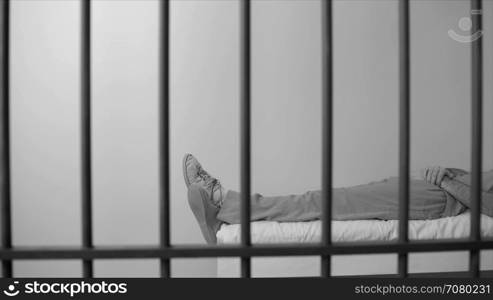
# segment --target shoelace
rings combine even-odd
[[[211,176],[204,170],[200,167],[199,166],[198,175],[204,182],[206,189],[210,189],[211,193],[211,199],[214,204],[215,205],[219,207],[222,205],[222,194],[220,197],[218,202],[217,204],[215,200],[214,202],[214,193],[218,191],[218,189],[221,194],[221,185],[219,180]]]

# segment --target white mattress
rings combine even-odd
[[[321,221],[317,220],[308,222],[285,222],[281,223],[268,221],[251,222],[252,243],[302,243],[319,242],[321,237]],[[377,220],[357,220],[355,221],[332,221],[332,240],[336,242],[349,241],[372,241],[379,240],[386,241],[398,238],[398,220],[392,220],[387,221]],[[454,217],[450,217],[432,220],[414,220],[409,222],[409,239],[438,239],[465,238],[469,236],[470,232],[470,214],[467,210],[465,213]],[[223,224],[217,234],[218,244],[240,243],[240,224]],[[481,225],[481,229],[483,237],[493,237],[493,218],[482,214]]]
[[[288,223],[266,222],[252,222],[251,226],[252,238],[252,243],[291,243],[320,242],[321,221]],[[257,277],[271,277],[320,276],[320,258],[315,256],[307,257],[266,257],[252,258],[252,276]],[[392,274],[397,272],[397,254],[366,254],[364,255],[342,255],[332,256],[332,276],[348,275]],[[361,220],[357,221],[333,221],[333,241],[389,240],[396,239],[398,235],[398,221]],[[409,235],[411,239],[427,239],[464,238],[469,236],[470,216],[469,211],[459,216],[434,220],[418,221],[411,221],[409,225]],[[410,253],[409,258],[409,272],[414,273],[439,272],[458,272],[467,270],[469,255],[467,251],[455,251],[453,252],[440,252]],[[218,277],[237,277],[240,273],[240,266],[239,259],[233,258],[219,258],[217,263]],[[223,225],[217,234],[219,244],[238,243],[240,239],[240,225]],[[483,250],[481,254],[481,270],[493,270],[493,250]],[[482,215],[481,223],[482,235],[486,237],[493,237],[493,218]]]

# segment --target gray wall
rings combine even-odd
[[[15,245],[76,245],[80,243],[79,110],[79,18],[77,1],[21,1],[13,1],[12,52],[13,224]],[[157,157],[157,1],[94,1],[93,67],[94,208],[95,245],[133,245],[158,244]],[[298,193],[320,187],[321,130],[320,109],[320,1],[290,0],[286,1],[253,1],[253,189],[264,194]],[[172,1],[171,80],[172,243],[205,243],[188,207],[181,171],[181,157],[186,152],[194,153],[211,173],[217,175],[226,187],[237,190],[239,178],[238,35],[238,1]],[[334,178],[336,186],[359,184],[397,174],[398,136],[397,33],[396,0],[335,1],[335,65]],[[468,168],[470,140],[469,66],[469,45],[453,41],[446,33],[450,28],[459,31],[457,21],[469,13],[467,1],[437,1],[412,1],[412,167],[419,168],[430,164]],[[49,262],[15,261],[16,276],[80,276],[81,267],[79,261]],[[157,260],[119,261],[96,261],[97,276],[158,276]],[[215,259],[194,259],[173,261],[173,273],[177,276],[214,276]],[[491,52],[492,42],[488,28],[492,28],[493,3],[485,1],[485,53]],[[485,154],[492,152],[493,119],[485,117]],[[492,58],[486,55],[485,83],[491,81]],[[491,91],[485,91],[485,112],[492,110]],[[485,156],[485,168],[492,168],[492,156]]]

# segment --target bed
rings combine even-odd
[[[321,229],[321,220],[307,222],[290,222],[282,223],[265,221],[251,222],[252,243],[315,243],[320,241]],[[358,220],[356,221],[333,221],[333,242],[368,241],[389,241],[398,238],[398,220],[385,221],[379,220]],[[252,259],[252,276],[259,277],[319,276],[320,272],[320,257],[261,257]],[[340,255],[332,257],[332,272],[333,276],[395,274],[397,269],[397,254],[373,254],[371,255]],[[431,220],[417,220],[409,222],[409,239],[437,239],[468,238],[470,231],[470,213],[467,211],[458,216]],[[467,271],[469,255],[467,251],[451,252],[415,253],[409,254],[409,273],[459,272]],[[240,242],[240,224],[223,224],[217,234],[218,244],[234,244]],[[217,264],[217,277],[239,277],[239,259],[233,258],[219,258]],[[493,238],[493,218],[482,214],[481,219],[481,233],[484,238]],[[493,270],[493,251],[481,251],[481,270]]]

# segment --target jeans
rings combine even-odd
[[[398,219],[399,211],[398,178],[393,177],[382,181],[345,188],[333,188],[332,193],[332,220],[338,220],[378,219],[389,220]],[[259,194],[251,195],[251,221],[258,221],[263,220],[283,222],[308,221],[321,218],[321,207],[322,202],[321,191],[311,191],[298,195],[273,196],[265,197]],[[423,180],[413,180],[410,183],[409,219],[414,220],[433,219],[458,215],[467,208],[451,195],[438,186],[430,184]],[[241,214],[240,210],[241,194],[234,191],[227,191],[223,203],[216,218],[225,223],[235,224],[240,223]]]

